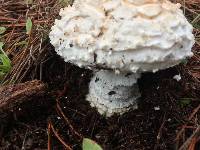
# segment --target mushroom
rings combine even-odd
[[[96,107],[101,114],[105,114],[107,117],[111,116],[115,113],[122,114],[131,109],[135,109],[139,106],[137,101],[140,96],[137,80],[143,72],[154,72],[174,66],[178,64],[183,60],[193,55],[191,49],[194,43],[194,36],[192,33],[193,29],[192,25],[188,22],[180,8],[180,4],[174,4],[167,0],[75,0],[74,4],[63,9],[60,12],[61,20],[56,20],[49,35],[52,44],[55,48],[57,54],[64,58],[65,62],[70,62],[80,67],[84,67],[94,70],[94,74],[89,86],[89,93],[86,99],[90,102],[91,106]]]

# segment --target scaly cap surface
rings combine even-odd
[[[194,37],[192,33],[193,28],[184,16],[179,4],[174,4],[166,0],[76,0],[73,5],[60,10],[61,20],[56,20],[51,32],[50,35],[51,42],[54,46],[57,53],[64,58],[66,62],[71,62],[81,67],[85,67],[89,68],[93,67],[97,67],[107,68],[124,72],[134,72],[155,71],[173,66],[179,63],[184,59],[193,55],[192,54],[191,49],[194,43]]]

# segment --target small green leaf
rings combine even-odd
[[[26,22],[26,33],[29,34],[30,34],[32,29],[32,24],[33,26],[31,18],[29,17]]]
[[[3,49],[4,43],[2,42],[0,42],[0,51],[4,50]]]
[[[5,27],[0,27],[0,34],[1,34],[5,33],[6,29]]]
[[[100,145],[99,145],[94,141],[90,139],[86,138],[83,139],[82,148],[84,150],[103,150]]]
[[[188,59],[184,59],[180,62],[182,63],[180,64],[187,65],[188,61]]]
[[[189,98],[182,98],[180,102],[180,106],[182,107],[186,107],[187,106],[191,103],[191,99]]]
[[[33,4],[33,0],[25,0],[25,2],[28,6],[29,5]]]
[[[3,71],[5,73],[9,72],[9,71],[11,68],[11,64],[10,59],[6,56],[8,55],[2,54],[0,54],[0,71]]]
[[[5,75],[6,74],[0,71],[0,81],[3,80],[3,79]]]
[[[198,30],[200,30],[200,21],[196,23],[192,26]]]
[[[63,6],[69,6],[67,5],[71,4],[71,0],[59,0],[59,3]]]
[[[11,62],[7,55],[6,54],[3,50],[4,43],[2,42],[0,42],[0,82],[4,77],[11,69]]]
[[[20,42],[13,44],[16,46],[27,45],[28,43],[28,42],[24,40],[25,41],[20,41]]]

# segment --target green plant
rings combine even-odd
[[[11,69],[11,62],[7,55],[6,54],[3,50],[4,43],[2,42],[0,42],[0,82],[4,77]]]
[[[90,139],[86,138],[83,139],[82,148],[84,150],[103,150],[100,145],[99,145],[94,141]]]
[[[33,4],[33,0],[25,0],[25,2],[28,6],[29,5]]]
[[[4,27],[0,27],[0,34],[3,34],[6,30],[6,28]]]
[[[191,104],[191,98],[183,98],[179,101],[181,102],[179,103],[182,108],[187,106]]]
[[[72,4],[73,0],[60,0],[58,1],[59,3],[60,4],[64,7],[69,6],[67,5]]]
[[[32,21],[30,17],[28,17],[28,19],[26,21],[26,32],[29,36],[31,34],[33,23],[32,25]]]

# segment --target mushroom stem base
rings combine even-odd
[[[89,94],[87,95],[87,99],[90,103],[92,107],[96,107],[99,113],[102,114],[107,115],[105,116],[109,117],[116,113],[117,114],[122,114],[130,110],[131,109],[137,109],[138,107],[137,103],[137,99],[141,96],[139,90],[137,83],[137,80],[140,76],[140,74],[126,74],[124,73],[116,74],[112,71],[105,71],[101,70],[101,71],[96,72],[91,81],[89,87]]]

